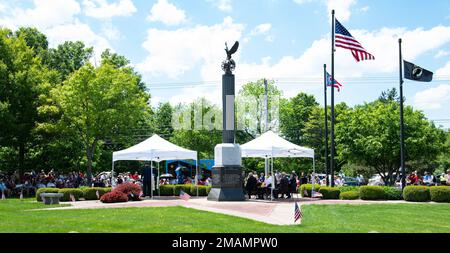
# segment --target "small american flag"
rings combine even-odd
[[[75,202],[76,201],[74,195],[72,194],[70,194],[70,198],[72,202]]]
[[[20,200],[23,200],[23,191],[21,191],[20,194]]]
[[[5,194],[3,188],[2,191],[2,200],[5,200]]]
[[[366,51],[358,41],[353,38],[353,37],[345,27],[336,19],[335,20],[335,46],[350,50],[351,51],[353,56],[357,62],[361,61],[362,60],[374,60],[375,58],[374,56]]]
[[[320,192],[312,191],[312,195],[313,199],[315,197],[323,197],[323,196]]]
[[[340,89],[342,86],[335,78],[333,83],[331,75],[327,72],[326,73],[326,83],[327,87],[329,87],[333,86],[333,87],[338,89],[339,92],[340,90]]]
[[[97,199],[100,199],[100,195],[98,189],[96,192]]]
[[[294,223],[298,221],[298,220],[302,218],[302,216],[303,216],[300,208],[297,203],[296,201],[295,204],[294,219]]]
[[[181,189],[180,191],[180,198],[186,201],[187,201],[189,200],[191,196],[183,191]]]

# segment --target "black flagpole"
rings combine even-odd
[[[402,57],[402,53],[401,46],[402,40],[401,38],[398,40],[399,44],[399,79],[400,101],[400,158],[402,178],[402,190],[406,185],[405,164],[405,160],[404,153],[405,149],[404,144],[404,129],[403,98],[403,84]]]
[[[325,139],[325,158],[326,178],[326,185],[329,186],[329,166],[328,147],[328,126],[327,107],[327,90],[326,71],[326,64],[324,64],[324,111],[325,109],[324,115],[325,113],[324,119]]]
[[[334,76],[334,49],[335,17],[334,18],[335,12],[336,11],[332,10],[332,33],[331,64],[331,84],[332,82],[331,89],[331,130],[330,128],[331,148],[330,170],[331,178],[331,187],[334,187],[334,164],[335,166],[334,159],[335,148],[334,137],[334,122],[335,118],[334,109],[334,87],[333,83],[335,79]]]

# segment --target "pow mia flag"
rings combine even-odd
[[[412,81],[428,82],[432,81],[433,73],[434,72],[429,71],[418,66],[412,63],[408,62],[404,60],[404,77],[407,79],[414,80]]]

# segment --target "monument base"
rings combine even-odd
[[[227,143],[225,144],[218,144],[215,148],[215,165],[212,169],[212,188],[206,200],[213,201],[244,201],[245,197],[243,189],[243,183],[244,179],[242,173],[240,145]]]

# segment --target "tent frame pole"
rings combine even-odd
[[[111,182],[111,187],[114,188],[115,188],[114,177],[114,161],[113,159],[112,164],[111,176],[111,180],[110,184]]]

